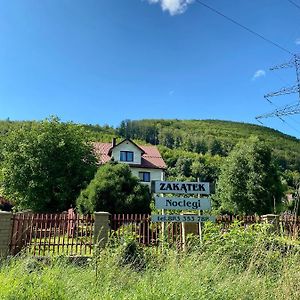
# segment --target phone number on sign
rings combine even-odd
[[[153,223],[154,222],[193,222],[197,223],[201,222],[210,221],[214,222],[216,218],[209,216],[189,215],[152,215],[151,219]]]

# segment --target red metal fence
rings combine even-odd
[[[246,227],[249,225],[257,223],[263,223],[267,222],[269,223],[273,223],[278,231],[283,235],[288,236],[295,239],[300,236],[300,216],[296,216],[291,214],[283,214],[276,217],[271,215],[261,216],[256,215],[248,216],[242,216],[222,215],[217,217],[216,220],[217,223],[222,225],[222,229],[227,229],[234,221],[238,221]]]
[[[62,214],[42,214],[22,213],[13,215],[13,221],[11,241],[11,253],[14,255],[22,251],[38,256],[63,254],[71,256],[75,255],[80,256],[92,255],[93,251],[94,225],[94,217],[90,215],[84,216],[76,214],[71,209],[68,213]],[[125,241],[127,237],[134,237],[141,245],[148,246],[157,246],[163,241],[171,247],[181,248],[183,243],[182,223],[151,223],[151,215],[147,214],[112,214],[110,217],[110,230],[109,234],[112,239],[120,242]],[[291,215],[282,215],[277,218],[277,226],[281,233],[297,239],[300,233],[300,217],[296,217]],[[251,224],[265,222],[265,219],[259,216],[234,216],[224,215],[216,217],[216,222],[221,225],[221,230],[227,230],[232,223],[236,220],[241,221],[241,224],[246,227]],[[199,228],[196,222],[189,228],[194,234],[199,234]]]
[[[110,235],[118,238],[119,240],[129,235],[134,236],[139,243],[146,246],[158,245],[160,241],[164,240],[168,245],[175,245],[180,249],[183,242],[182,223],[164,223],[165,229],[162,229],[162,223],[151,223],[151,215],[145,214],[113,214],[110,219],[111,229]],[[266,217],[256,215],[244,216],[221,215],[216,217],[216,223],[220,225],[222,230],[227,230],[234,221],[239,221],[243,227],[247,227],[252,224],[261,223],[268,221]],[[297,239],[300,235],[300,217],[296,217],[292,215],[281,215],[271,222],[277,222],[276,227],[283,234]],[[199,235],[199,228],[198,223],[189,224],[191,225],[187,227],[189,232]]]
[[[135,237],[140,244],[146,245],[157,245],[162,233],[161,223],[151,223],[151,214],[112,214],[110,218],[110,229],[111,227],[110,235],[113,235],[119,238],[130,235]],[[246,226],[252,224],[261,222],[261,217],[257,216],[239,216],[224,215],[216,217],[216,221],[218,224],[222,224],[222,228],[226,229],[235,221],[241,221]],[[165,222],[164,236],[164,240],[173,243],[181,243],[182,235],[182,222]],[[196,234],[199,234],[199,228],[198,223],[193,223],[195,230],[192,231]]]
[[[64,254],[72,256],[73,255],[92,255],[93,243],[93,239],[94,217],[89,215],[81,216],[70,212],[65,214],[15,214],[13,217],[13,222],[10,248],[13,256],[22,250],[28,253],[39,256],[48,255],[55,255]]]
[[[180,247],[182,243],[182,230],[181,223],[173,223],[165,224],[165,228],[163,230],[161,223],[151,223],[151,215],[147,214],[112,214],[110,218],[110,236],[121,241],[125,239],[130,236],[135,238],[141,245],[148,246],[158,246],[160,242],[165,241],[168,245],[173,246]]]

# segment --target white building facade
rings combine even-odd
[[[156,146],[146,146],[138,145],[129,139],[125,139],[118,143],[116,143],[116,139],[113,139],[112,143],[94,143],[94,150],[97,157],[100,163],[105,163],[111,160],[122,163],[125,163],[129,165],[131,169],[133,175],[139,178],[141,182],[150,186],[152,180],[164,180],[164,172],[167,167]]]

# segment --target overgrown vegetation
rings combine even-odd
[[[300,293],[299,283],[300,277],[300,255],[298,243],[273,234],[268,225],[257,225],[246,228],[237,223],[233,224],[228,232],[222,233],[216,224],[207,223],[203,232],[203,242],[199,244],[199,239],[189,237],[190,245],[187,252],[178,252],[165,246],[164,251],[135,248],[137,260],[145,267],[138,268],[131,251],[128,252],[128,242],[102,250],[96,258],[91,259],[85,264],[80,260],[76,263],[61,257],[55,259],[39,260],[28,257],[21,257],[2,262],[0,269],[0,298],[4,300],[10,299],[36,299],[40,300],[47,299],[154,299],[272,299],[300,299]],[[126,255],[131,258],[126,261]]]

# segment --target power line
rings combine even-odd
[[[282,118],[279,119],[289,127],[298,133],[300,133],[300,131],[296,128],[288,123],[287,121]]]
[[[278,116],[277,116],[284,124],[294,130],[295,132],[300,133],[300,131],[295,127],[291,125],[284,119]],[[260,124],[264,125],[264,123],[257,119],[256,119]]]
[[[289,2],[293,5],[299,9],[300,9],[300,5],[299,5],[293,1],[291,0],[286,0]]]
[[[295,54],[293,58],[289,62],[283,63],[274,67],[270,68],[271,71],[290,67],[295,67],[296,73],[296,80],[297,78],[296,85],[295,85],[288,87],[281,88],[280,90],[266,94],[264,97],[266,99],[270,102],[270,97],[285,95],[291,94],[294,93],[298,93],[299,97],[299,105],[300,103],[300,56]]]
[[[296,128],[288,123],[286,120],[279,116],[275,116],[277,117],[284,123],[289,127],[298,133],[300,133],[300,131]],[[293,119],[291,119],[293,118],[289,115],[284,116],[287,117],[292,121],[293,121],[299,125],[300,125],[300,123]],[[275,106],[278,111],[280,109],[280,107],[271,101],[270,100],[268,101],[272,104],[271,105]],[[263,124],[259,119],[255,119],[260,123]]]
[[[285,52],[290,53],[288,54],[294,55],[292,52],[275,42],[274,42],[258,33],[251,29],[238,22],[231,18],[227,16],[221,12],[206,4],[199,0],[195,0],[196,2],[197,3],[205,7],[210,10],[219,15],[238,26],[249,32],[263,40],[269,43]]]
[[[264,98],[273,104],[270,98],[272,97],[291,94],[294,93],[298,93],[299,99],[296,104],[288,104],[281,108],[277,108],[272,112],[257,116],[256,120],[260,121],[261,118],[278,117],[284,122],[282,117],[291,115],[300,114],[300,55],[295,54],[293,58],[288,62],[281,64],[271,68],[270,70],[276,70],[285,68],[290,67],[295,67],[296,71],[296,79],[297,77],[296,85],[289,87],[285,87],[275,92],[272,92],[265,95]]]
[[[265,97],[268,101],[272,103],[268,98],[268,97],[280,95],[289,94],[296,92],[298,92],[300,97],[300,56],[293,53],[279,44],[267,38],[246,26],[231,18],[221,12],[199,0],[195,0],[195,2],[201,5],[215,13],[221,16],[232,23],[249,32],[259,38],[265,41],[279,49],[293,56],[293,60],[290,62],[274,68],[273,69],[285,67],[290,66],[295,66],[297,74],[297,85],[289,88],[284,88],[277,92],[266,95]],[[287,105],[280,109],[280,108],[276,109],[274,112],[255,117],[257,118],[255,119],[261,123],[260,119],[270,117],[277,117],[283,121],[287,125],[293,129],[298,132],[298,130],[286,122],[282,117],[300,113],[300,98],[299,101],[296,105]],[[297,4],[290,0],[287,0],[296,6],[300,9],[300,8]]]
[[[277,115],[273,112],[274,113],[270,113],[269,115],[275,117],[277,117],[279,119],[286,125],[298,133],[300,133],[300,131],[296,128],[290,124],[284,119],[283,118],[281,115]],[[256,116],[256,121],[263,125],[264,125],[262,121],[258,118]],[[290,116],[289,115],[285,115],[285,117],[289,117],[290,119]]]

